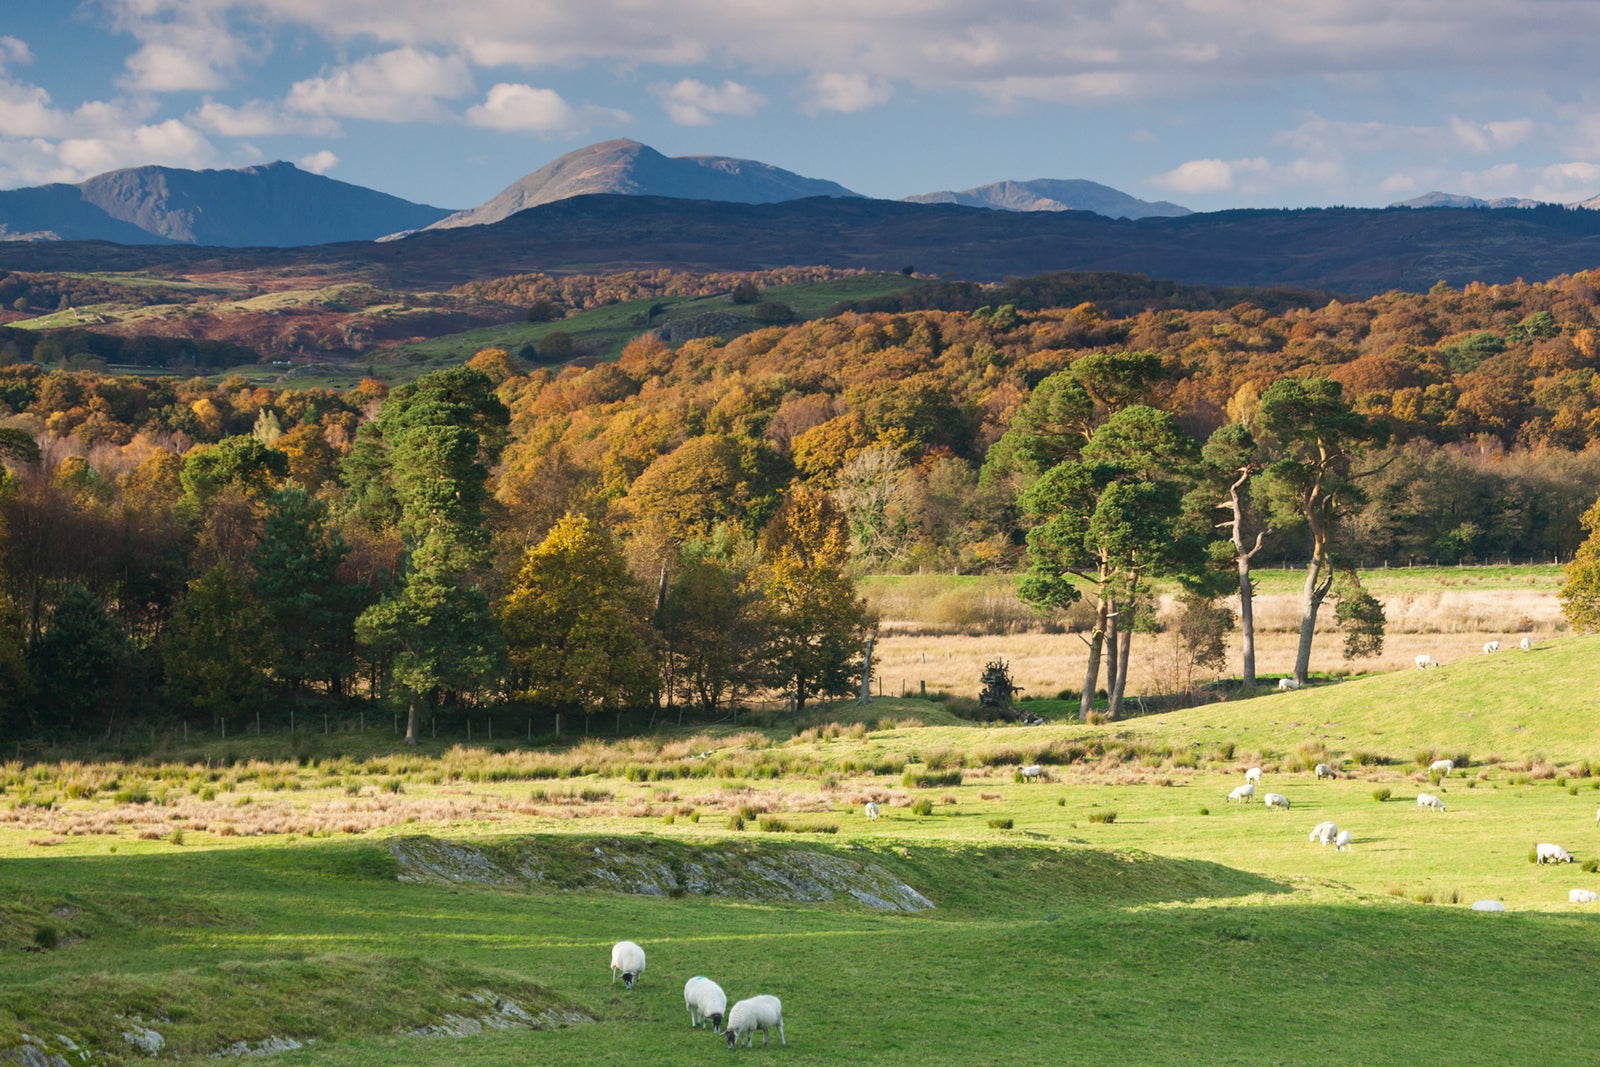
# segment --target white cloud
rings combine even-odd
[[[339,157],[332,152],[326,149],[301,157],[298,161],[298,165],[303,169],[319,175],[324,174],[339,163]]]
[[[141,18],[132,4],[114,12],[117,26],[137,39],[141,46],[125,60],[125,73],[118,84],[131,91],[157,93],[200,90],[209,91],[225,88],[232,80],[240,62],[253,52],[228,26],[225,11],[208,11],[203,4],[189,3],[176,10],[170,18]]]
[[[809,81],[802,107],[806,113],[813,114],[820,111],[857,112],[886,103],[894,92],[889,84],[875,82],[865,74],[847,74],[830,72],[816,75]]]
[[[62,140],[55,147],[55,153],[63,165],[85,177],[124,167],[158,165],[192,168],[204,167],[216,162],[217,154],[210,142],[196,130],[176,118],[159,123],[143,125],[97,137],[73,137]]]
[[[686,78],[674,83],[658,83],[650,86],[650,92],[656,98],[673,122],[682,125],[707,125],[713,121],[712,115],[751,116],[767,103],[766,98],[758,92],[731,80],[725,80],[720,87],[714,87],[692,78]]]
[[[278,105],[265,101],[249,101],[236,108],[207,97],[201,106],[187,116],[188,121],[199,128],[218,135],[232,137],[252,137],[291,134],[301,134],[326,137],[339,135],[341,131],[337,121],[322,117],[288,114]]]
[[[1485,154],[1514,147],[1528,139],[1534,130],[1534,123],[1527,119],[1481,123],[1472,122],[1452,115],[1449,121],[1449,130],[1459,144],[1476,153]]]
[[[1230,160],[1207,158],[1188,161],[1170,171],[1150,178],[1152,184],[1181,194],[1200,195],[1235,191],[1243,175],[1263,173],[1269,169],[1268,161],[1261,158]]]
[[[18,38],[8,35],[0,35],[0,71],[11,65],[18,65],[30,63],[33,58],[31,51],[27,43]]]
[[[499,83],[490,88],[483,102],[468,109],[464,117],[470,125],[507,132],[529,132],[540,133],[577,132],[596,125],[617,125],[632,121],[628,112],[594,106],[574,107],[553,90],[512,83]]]
[[[445,120],[449,114],[438,101],[461,96],[472,89],[472,76],[466,63],[457,56],[442,56],[407,47],[379,53],[316,77],[294,83],[285,102],[289,108],[307,114],[397,122]]]
[[[64,118],[56,109],[52,108],[49,94],[41,88],[0,79],[0,136],[21,137],[46,137],[59,130]]]

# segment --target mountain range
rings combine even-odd
[[[374,238],[399,230],[422,228],[450,212],[304,171],[285,161],[230,170],[196,170],[151,166],[112,171],[73,185],[63,183],[0,191],[0,238],[15,240],[105,240],[126,243],[179,243],[232,246],[292,246]]]
[[[1087,211],[1113,218],[1175,217],[1192,214],[1188,208],[1165,201],[1150,202],[1141,200],[1114,188],[1083,179],[1059,180],[1040,179],[1028,181],[1002,181],[958,192],[944,191],[916,195],[904,198],[907,202],[927,204],[956,204],[964,206],[1019,211]]]
[[[421,229],[448,229],[492,224],[526,209],[582,195],[608,194],[664,197],[746,204],[773,203],[815,197],[862,198],[836,182],[811,178],[758,161],[716,156],[668,157],[644,144],[618,138],[571,151],[510,185],[484,204],[459,212],[423,205],[300,170],[286,161],[231,170],[187,170],[152,166],[113,171],[84,181],[0,191],[0,240],[100,240],[121,243],[183,243],[227,247],[308,245],[399,237]],[[907,200],[920,203],[949,203],[1012,211],[1091,211],[1111,217],[1136,218],[1187,214],[1178,204],[1145,202],[1101,184],[1083,180],[1000,182],[961,192],[928,193]]]

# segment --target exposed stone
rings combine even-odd
[[[165,1046],[165,1038],[157,1031],[136,1023],[128,1030],[122,1031],[121,1035],[125,1042],[137,1049],[152,1057],[158,1055]]]
[[[304,1047],[304,1043],[293,1038],[274,1035],[253,1044],[240,1040],[212,1054],[213,1059],[238,1058],[248,1056],[261,1056],[296,1050]]]

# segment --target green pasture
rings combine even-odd
[[[1395,673],[1099,726],[1061,722],[1034,728],[964,725],[938,703],[893,699],[829,709],[800,731],[790,722],[543,749],[430,746],[414,754],[373,732],[272,760],[272,738],[127,761],[5,764],[0,817],[0,1050],[24,1032],[98,1049],[98,1062],[143,1060],[119,1036],[137,1019],[166,1036],[163,1060],[281,1036],[311,1043],[277,1057],[283,1064],[689,1064],[728,1054],[718,1038],[689,1029],[681,985],[694,973],[715,977],[734,999],[764,991],[783,998],[789,1047],[739,1052],[762,1062],[893,1064],[1175,1063],[1402,1064],[1430,1054],[1469,1064],[1524,1058],[1535,1044],[1572,1063],[1600,1057],[1587,978],[1600,942],[1600,905],[1568,904],[1569,888],[1600,888],[1600,872],[1530,863],[1535,841],[1558,841],[1583,861],[1600,858],[1600,740],[1591,726],[1600,711],[1600,637],[1570,637],[1424,672]],[[679,872],[695,851],[757,846],[780,869],[787,848],[875,863],[931,899],[934,910],[903,915],[843,902],[743,901],[685,891],[653,896],[554,888],[560,873],[621,842]],[[399,881],[391,840],[416,835],[547,853],[549,886]],[[473,1008],[483,990],[537,1012],[594,1019],[553,1029],[423,1037],[406,1032]],[[382,815],[378,826],[232,835],[193,826],[263,813],[341,810]],[[650,964],[638,990],[609,983],[609,945],[625,936],[646,946]],[[1285,812],[1223,799],[1252,764],[1293,806]],[[122,813],[153,831],[70,832],[65,819]],[[1327,818],[1355,833],[1348,853],[1307,842],[1310,826]],[[782,818],[789,833],[729,826],[739,805]],[[1419,760],[1464,755],[1466,765],[1435,785]],[[1044,762],[1044,782],[1017,781],[1018,763]],[[1472,900],[1501,899],[1507,915],[1473,913]],[[1423,789],[1444,797],[1444,813],[1415,807]],[[50,951],[25,952],[46,925],[56,934]],[[1338,780],[1316,781],[1315,761],[1338,766]],[[882,819],[863,818],[866,797],[881,797]]]

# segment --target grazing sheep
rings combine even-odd
[[[1236,800],[1248,803],[1255,796],[1256,786],[1252,783],[1247,783],[1233,789],[1228,795],[1226,799],[1229,802]]]
[[[1025,781],[1032,780],[1037,780],[1043,777],[1044,773],[1044,768],[1040,765],[1034,764],[1018,768]]]
[[[1454,760],[1446,759],[1440,759],[1431,763],[1429,767],[1429,773],[1438,772],[1441,777],[1447,777],[1455,768]]]
[[[1550,843],[1537,843],[1536,848],[1536,864],[1555,863],[1574,863],[1574,858],[1563,847]]]
[[[869,821],[876,821],[880,816],[880,806],[874,801],[868,801],[864,807],[864,814]]]
[[[1309,837],[1309,841],[1318,842],[1324,846],[1330,843],[1340,831],[1336,823],[1329,821],[1324,821],[1316,825],[1312,830]]]
[[[1269,792],[1263,795],[1263,802],[1266,807],[1271,808],[1280,807],[1286,811],[1290,810],[1290,802],[1287,797],[1281,794],[1273,792]]]
[[[1436,795],[1428,793],[1419,793],[1416,802],[1417,807],[1436,810],[1442,812],[1446,810],[1444,802]]]
[[[1576,888],[1569,891],[1569,903],[1592,903],[1600,899],[1600,894],[1592,890],[1580,888]]]
[[[746,1047],[753,1047],[753,1033],[759,1029],[763,1034],[763,1048],[768,1043],[770,1028],[776,1028],[780,1035],[780,1043],[786,1046],[783,1028],[781,1003],[776,996],[760,995],[736,1002],[727,1017],[726,1032],[729,1050],[735,1048],[741,1036],[746,1036]]]
[[[636,943],[624,940],[614,945],[611,957],[612,985],[616,982],[616,977],[620,972],[627,989],[631,990],[642,975],[646,963],[644,950]]]
[[[1300,688],[1300,683],[1293,678],[1285,678],[1278,679],[1278,691],[1294,690]]]
[[[1336,851],[1345,851],[1350,847],[1353,841],[1353,835],[1351,831],[1347,830],[1341,830],[1338,834],[1335,840]]]
[[[1522,652],[1529,652],[1532,648],[1532,640],[1528,637],[1524,637],[1520,640],[1519,647]]]
[[[1336,769],[1330,765],[1325,763],[1319,763],[1315,765],[1314,772],[1316,779],[1320,780],[1324,778],[1337,778],[1338,776]]]
[[[702,976],[694,976],[686,982],[684,992],[686,1007],[690,1014],[692,1027],[699,1027],[704,1022],[709,1021],[715,1033],[720,1034],[727,1007],[727,1000],[724,990],[715,982]]]
[[[1485,912],[1504,912],[1506,909],[1502,903],[1496,900],[1481,900],[1473,903],[1471,910]]]
[[[1260,783],[1262,775],[1262,771],[1260,767],[1251,767],[1245,771],[1245,776],[1246,782]]]
[[[1596,820],[1597,824],[1600,824],[1600,811],[1597,811]]]
[[[1500,644],[1498,640],[1494,640],[1486,643],[1483,647],[1484,654],[1492,654],[1500,651]]]
[[[1424,653],[1416,655],[1414,662],[1417,669],[1424,669],[1437,667],[1438,663],[1433,656]]]

